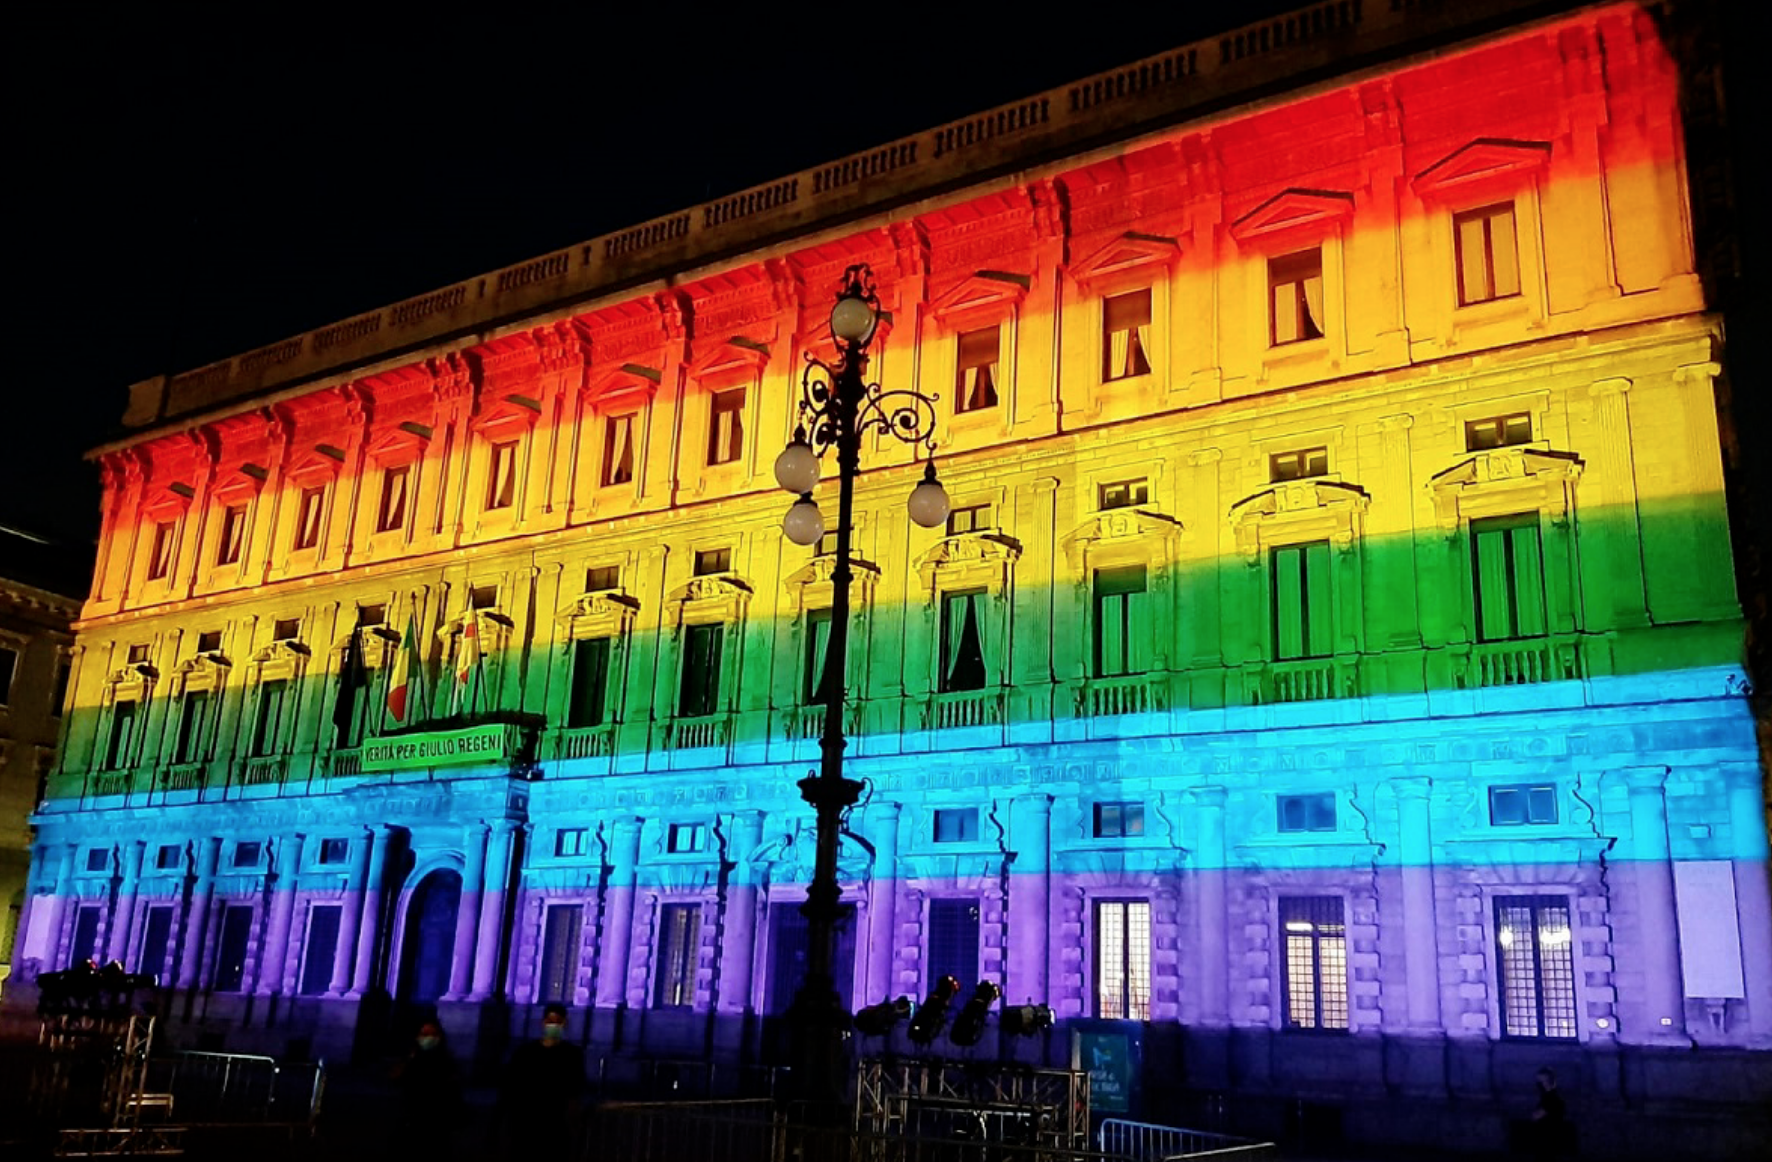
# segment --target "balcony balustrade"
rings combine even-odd
[[[934,695],[927,714],[928,725],[936,730],[969,727],[1001,726],[1004,716],[1004,698],[1001,690],[989,689],[952,692]]]
[[[129,788],[131,780],[131,771],[121,769],[98,772],[93,779],[93,794],[98,795],[113,795],[126,793]]]
[[[288,766],[288,757],[280,755],[258,756],[246,759],[242,766],[239,782],[243,786],[253,786],[279,783],[284,779]]]
[[[613,753],[614,739],[614,724],[606,723],[595,726],[560,730],[554,733],[553,748],[554,757],[559,760],[568,760],[609,757]]]
[[[1573,637],[1541,638],[1482,643],[1472,646],[1466,679],[1467,686],[1482,687],[1512,686],[1583,678],[1585,674],[1579,647]]]
[[[724,746],[728,743],[730,728],[730,716],[722,715],[675,719],[669,724],[667,738],[669,747],[676,750]]]
[[[160,788],[165,791],[184,791],[200,789],[204,781],[206,763],[202,761],[175,763],[165,769],[160,776]]]
[[[1160,675],[1135,674],[1088,679],[1078,691],[1078,709],[1082,715],[1094,717],[1133,714],[1165,709],[1166,700]]]
[[[353,776],[362,774],[362,754],[360,748],[342,748],[332,751],[329,762],[329,771],[332,777]]]
[[[1355,660],[1351,658],[1314,658],[1271,663],[1264,667],[1251,701],[1258,704],[1294,703],[1355,696],[1357,691]]]

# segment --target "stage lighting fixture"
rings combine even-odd
[[[1000,1028],[1006,1034],[1012,1036],[1033,1036],[1054,1024],[1054,1016],[1050,1007],[1043,1004],[1026,1004],[1004,1008],[1000,1020]]]
[[[991,981],[981,981],[975,988],[973,995],[962,1008],[949,1031],[949,1039],[953,1044],[965,1047],[973,1046],[982,1038],[989,1008],[1001,995],[1001,990]]]
[[[894,1000],[884,1001],[861,1009],[855,1014],[854,1025],[859,1033],[869,1036],[886,1036],[899,1021],[911,1018],[914,1006],[908,997],[901,996]]]
[[[912,1017],[909,1030],[909,1038],[918,1045],[926,1045],[933,1041],[945,1022],[947,1008],[959,991],[959,982],[953,976],[943,976],[936,981],[927,999]]]

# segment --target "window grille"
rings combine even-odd
[[[1298,1029],[1348,1029],[1349,1023],[1346,934],[1343,916],[1344,902],[1340,897],[1281,897],[1279,907],[1285,960],[1286,1026]]]
[[[1112,1019],[1148,1020],[1150,1016],[1151,982],[1151,922],[1149,902],[1140,900],[1108,900],[1095,903],[1095,952],[1097,1017]]]
[[[952,976],[961,984],[961,998],[969,994],[979,975],[980,922],[981,910],[977,898],[931,898],[928,907],[928,960],[924,986],[926,991],[943,976]]]
[[[657,955],[653,1000],[655,1008],[686,1007],[693,1005],[700,933],[700,906],[696,904],[665,904],[660,907],[658,931],[655,944]]]
[[[1509,1037],[1572,1039],[1578,1035],[1570,908],[1566,896],[1506,896],[1494,901],[1502,1032]]]
[[[298,992],[304,996],[323,996],[330,987],[338,943],[342,906],[315,904],[310,909]]]
[[[544,937],[538,984],[539,998],[543,1003],[571,1004],[574,1000],[582,941],[583,908],[579,905],[549,905],[546,912]]]

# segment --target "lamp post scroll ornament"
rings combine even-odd
[[[849,1020],[835,988],[834,962],[841,903],[837,858],[843,816],[858,800],[863,784],[843,775],[845,736],[843,718],[850,605],[853,498],[863,435],[880,431],[933,455],[936,397],[911,390],[887,390],[867,380],[868,347],[878,328],[880,306],[872,272],[864,263],[849,267],[830,319],[836,354],[828,361],[809,353],[802,377],[798,430],[774,464],[777,483],[799,497],[783,518],[783,533],[797,545],[813,546],[825,532],[825,521],[811,494],[819,479],[819,458],[833,449],[838,473],[838,503],[831,611],[822,685],[824,704],[820,771],[799,781],[802,797],[816,812],[815,871],[801,910],[808,923],[807,969],[789,1015],[794,1037],[794,1087],[801,1099],[830,1106],[841,1100],[846,1074],[845,1038]],[[930,460],[907,502],[911,520],[928,529],[944,523],[950,506]]]

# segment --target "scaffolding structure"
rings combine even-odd
[[[911,1058],[877,1057],[861,1059],[857,1076],[855,1128],[864,1134],[880,1137],[983,1142],[1019,1147],[1038,1147],[1067,1152],[1087,1151],[1091,1146],[1089,1076],[1085,1070],[1039,1068],[1007,1062],[976,1062]]]

